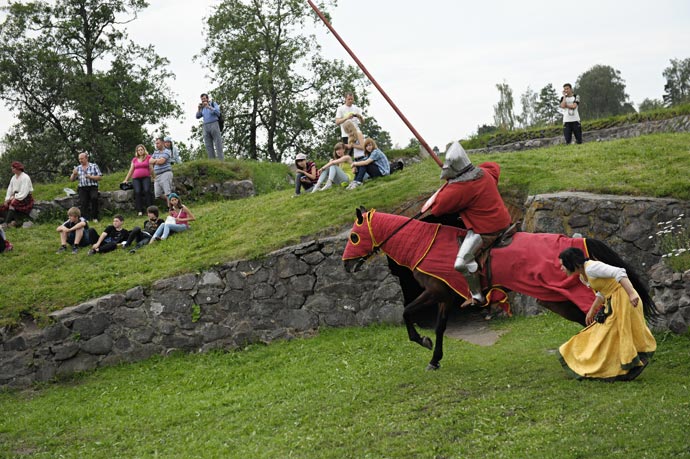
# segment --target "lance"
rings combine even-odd
[[[339,35],[327,19],[311,0],[307,0],[311,7],[348,53],[352,57],[359,67],[373,84],[414,135],[423,147],[435,161],[438,165],[442,167],[443,163],[419,133],[398,108],[392,100],[374,78],[358,58]]]

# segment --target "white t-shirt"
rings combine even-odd
[[[569,108],[561,109],[563,114],[563,123],[580,121],[579,112],[577,107],[573,109]],[[566,104],[570,105],[574,103],[578,106],[580,101],[579,99],[579,95],[573,93],[573,96],[565,97]],[[564,97],[562,97],[560,102],[562,102]]]
[[[335,115],[336,119],[343,118],[347,116],[351,113],[358,115],[362,115],[362,111],[360,108],[353,104],[350,107],[344,104],[338,108]],[[350,119],[359,129],[360,122],[359,118],[354,117]],[[341,133],[341,137],[347,137],[342,123],[340,125]]]

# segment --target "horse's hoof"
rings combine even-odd
[[[431,371],[438,370],[440,367],[440,363],[429,363],[427,367],[426,368],[427,371]]]
[[[430,350],[434,349],[433,348],[433,344],[432,340],[428,337],[424,336],[422,339],[421,345],[426,348]]]

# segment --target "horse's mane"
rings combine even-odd
[[[653,323],[657,321],[661,315],[649,293],[648,286],[641,279],[635,270],[607,245],[601,241],[594,239],[586,238],[586,244],[590,259],[603,262],[612,266],[623,268],[626,270],[628,278],[640,297],[643,305],[643,309],[646,319]]]

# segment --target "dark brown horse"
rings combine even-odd
[[[359,209],[342,258],[348,272],[358,271],[371,254],[380,250],[388,256],[393,274],[400,278],[405,301],[403,316],[410,340],[434,351],[427,369],[438,369],[443,355],[443,337],[451,307],[460,305],[471,297],[466,281],[453,267],[458,241],[466,233],[463,229],[415,220],[400,216]],[[606,261],[614,252],[600,241],[545,233],[516,233],[510,246],[492,249],[486,269],[491,275],[491,284],[485,288],[489,302],[504,299],[507,291],[514,291],[536,298],[540,304],[567,319],[584,325],[585,315],[594,300],[594,294],[575,277],[565,275],[560,268],[557,255],[566,247],[577,247],[593,258]],[[436,347],[431,339],[418,333],[413,321],[420,311],[439,305],[435,330]]]

